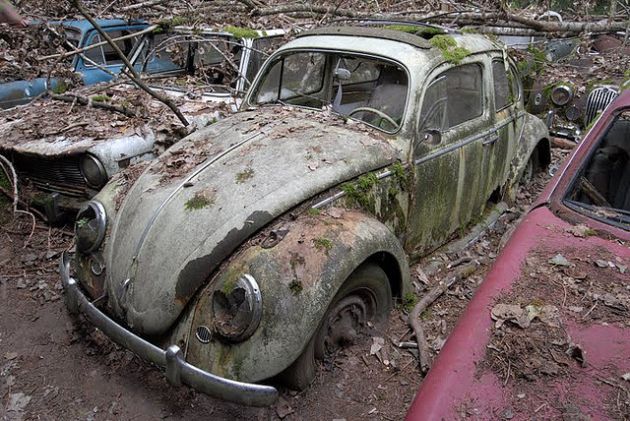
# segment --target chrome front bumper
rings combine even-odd
[[[184,359],[181,349],[176,345],[172,345],[164,350],[141,338],[114,321],[92,304],[84,294],[75,279],[70,277],[70,263],[68,255],[64,252],[61,258],[59,267],[65,294],[65,303],[71,314],[82,313],[95,326],[116,343],[132,351],[139,356],[165,369],[167,379],[172,384],[178,386],[185,384],[205,394],[231,402],[254,406],[270,406],[278,399],[278,392],[274,387],[240,382],[220,377],[204,371],[187,363]]]

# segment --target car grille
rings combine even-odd
[[[584,120],[584,126],[588,126],[596,117],[598,113],[602,112],[618,95],[618,91],[612,87],[607,86],[594,89],[588,96],[586,104]]]
[[[13,162],[19,177],[24,181],[28,181],[32,186],[40,190],[48,192],[58,192],[62,194],[77,197],[85,197],[88,193],[88,187],[81,173],[79,165],[80,160],[80,156],[56,157],[52,159],[36,156],[17,154],[13,154]]]

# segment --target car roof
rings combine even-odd
[[[96,23],[103,28],[106,28],[114,26],[135,25],[139,25],[146,24],[146,22],[142,20],[109,19],[97,19]],[[81,32],[86,32],[91,29],[93,29],[93,25],[87,20],[83,19],[81,20],[77,20],[55,21],[50,23],[54,24],[58,24],[63,26],[69,28],[75,29]]]
[[[482,35],[476,34],[464,34],[456,32],[450,32],[434,27],[430,27],[418,26],[418,33],[413,33],[407,32],[406,28],[413,28],[413,26],[401,25],[392,25],[381,27],[344,25],[346,26],[335,26],[321,27],[298,34],[295,38],[301,38],[315,36],[340,36],[370,38],[399,42],[425,50],[437,49],[430,40],[435,36],[441,35],[453,38],[459,44],[464,46],[472,53],[477,53],[492,50],[502,49],[501,45]]]

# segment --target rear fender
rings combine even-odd
[[[526,112],[518,143],[517,151],[511,163],[507,186],[510,193],[514,193],[529,160],[535,151],[539,154],[538,158],[540,163],[546,167],[550,161],[550,149],[548,128],[542,120]]]
[[[254,244],[239,252],[221,269],[201,292],[180,323],[190,323],[189,338],[170,338],[179,341],[187,341],[187,361],[203,369],[222,376],[243,381],[259,381],[282,372],[300,355],[318,326],[331,301],[343,283],[356,268],[367,260],[373,260],[384,268],[390,279],[394,293],[401,294],[409,290],[409,268],[407,258],[399,241],[387,227],[372,217],[358,211],[341,210],[333,217],[324,213],[317,215],[303,215],[283,226],[280,230],[288,230],[277,244],[263,235],[250,242]],[[209,343],[203,344],[194,334],[200,326],[212,327],[210,307],[212,294],[215,290],[230,288],[242,274],[250,274],[256,279],[261,291],[263,307],[260,325],[250,338],[235,344],[226,344],[213,335]],[[176,331],[181,335],[186,330],[179,326]]]

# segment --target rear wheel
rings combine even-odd
[[[354,271],[339,290],[325,314],[317,330],[303,352],[293,364],[282,373],[280,377],[283,383],[293,389],[301,390],[309,386],[315,377],[317,364],[315,360],[321,360],[341,348],[352,344],[369,330],[368,322],[372,323],[377,329],[385,326],[392,306],[392,294],[388,278],[384,271],[377,265],[369,263],[361,266]]]
[[[538,156],[538,150],[536,149],[531,154],[521,176],[520,183],[524,185],[529,183],[533,180],[534,176],[539,170],[540,168]]]

